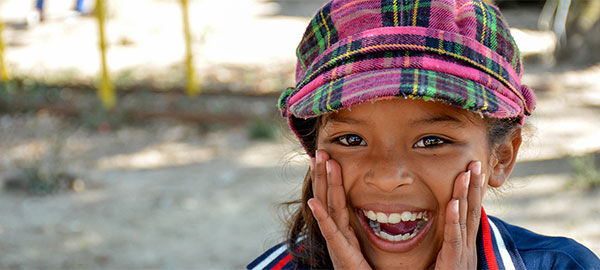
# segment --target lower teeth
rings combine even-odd
[[[408,233],[396,235],[391,235],[381,230],[379,222],[373,221],[374,220],[369,220],[369,225],[373,231],[375,235],[383,239],[394,242],[403,241],[405,241],[411,239],[425,226],[427,222],[426,220],[422,220],[418,222],[416,227],[412,233]]]
[[[380,233],[380,223],[372,220],[369,220],[369,224],[372,230],[377,234],[379,231]]]

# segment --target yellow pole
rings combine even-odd
[[[4,50],[5,48],[3,36],[4,24],[4,22],[0,21],[0,81],[5,82],[9,80],[9,77],[7,69],[5,62],[5,55]]]
[[[106,61],[106,47],[104,21],[105,21],[106,13],[105,0],[96,0],[96,16],[98,21],[99,33],[99,45],[101,54],[102,74],[101,83],[98,94],[101,100],[104,107],[108,110],[112,110],[116,104],[116,100],[115,91],[111,84]]]
[[[200,93],[200,88],[196,87],[195,78],[195,71],[193,63],[193,56],[191,42],[192,44],[190,29],[188,11],[188,0],[181,0],[183,19],[184,32],[186,49],[186,64],[187,80],[187,84],[186,93],[190,96],[194,96]]]

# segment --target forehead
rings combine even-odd
[[[440,123],[456,126],[480,125],[484,123],[483,119],[473,112],[457,107],[438,102],[425,101],[418,99],[391,99],[387,100],[382,100],[371,103],[369,102],[358,105],[351,108],[328,114],[323,117],[323,125],[348,124],[368,124],[377,121],[386,121],[390,123],[401,123],[414,125]]]

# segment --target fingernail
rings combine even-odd
[[[330,174],[331,168],[330,169],[330,164],[329,160],[325,162],[327,174]]]
[[[310,161],[309,166],[311,171],[314,171],[314,168],[315,158],[311,158]]]
[[[458,213],[459,211],[459,204],[458,199],[457,201],[456,199],[452,201],[452,205],[451,205],[453,212]]]
[[[311,212],[314,211],[312,204],[310,203],[312,199],[309,199],[307,202],[308,207],[310,208]]]
[[[323,160],[322,152],[321,154],[320,151],[317,151],[316,154],[316,161],[317,163],[321,163]]]
[[[481,173],[481,161],[476,161],[473,166],[472,169],[473,173],[476,175],[480,175]]]

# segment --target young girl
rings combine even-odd
[[[542,236],[486,215],[481,203],[488,187],[496,188],[504,184],[513,169],[521,142],[521,126],[534,109],[535,98],[531,90],[521,84],[522,69],[518,49],[498,9],[479,0],[333,0],[322,7],[310,22],[297,51],[297,86],[285,91],[280,98],[279,107],[311,159],[298,208],[290,219],[288,240],[272,248],[248,265],[248,269],[328,269],[332,268],[445,269],[581,269],[600,268],[600,261],[591,251],[571,239]]]

